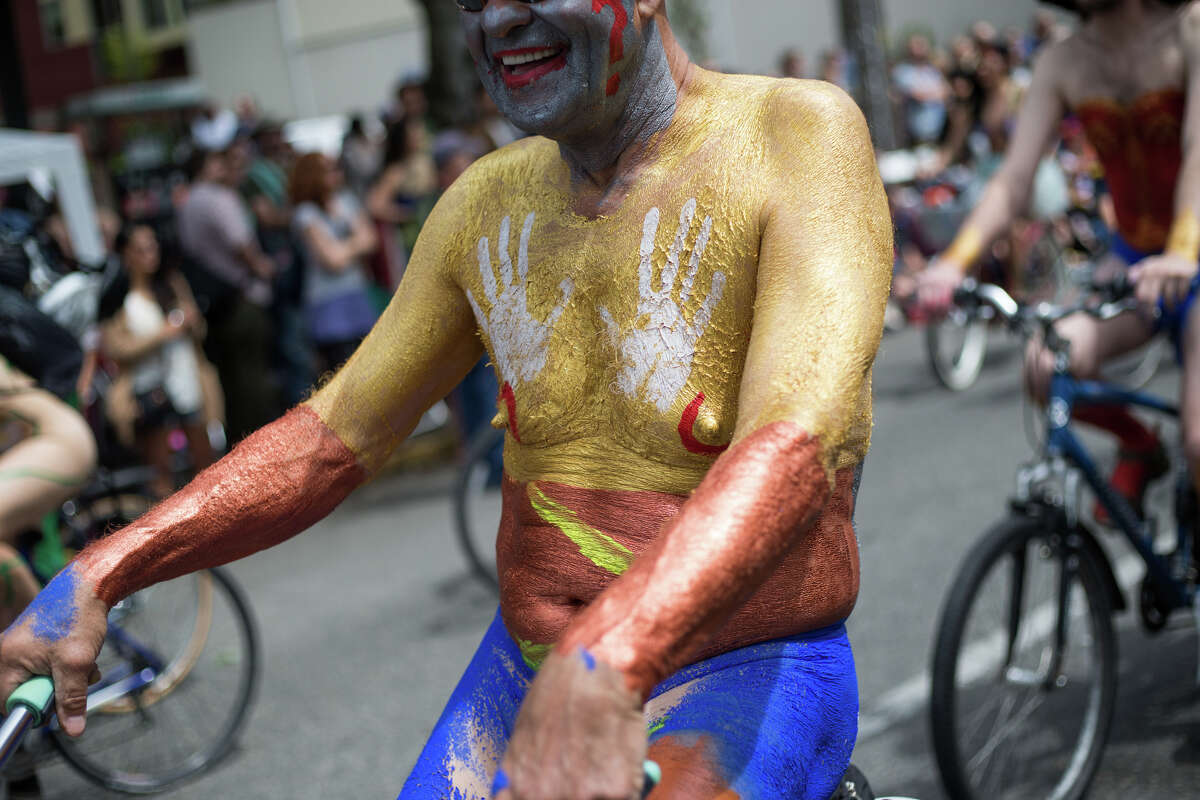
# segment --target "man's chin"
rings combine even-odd
[[[580,110],[553,101],[541,102],[510,103],[500,107],[502,112],[510,122],[525,133],[553,138],[558,138],[568,134]]]

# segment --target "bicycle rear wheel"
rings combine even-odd
[[[953,391],[964,391],[975,383],[982,369],[988,345],[988,322],[977,315],[960,309],[953,309],[946,317],[929,323],[926,328],[926,347],[930,363],[935,375],[944,387]]]
[[[931,712],[934,749],[946,792],[957,800],[1029,800],[1077,800],[1083,796],[1098,767],[1111,722],[1115,696],[1117,659],[1108,594],[1092,556],[1070,540],[1075,536],[1023,515],[1001,521],[972,549],[959,572],[940,618],[933,664]]]
[[[459,473],[454,493],[454,508],[460,545],[472,572],[482,582],[498,592],[498,580],[495,552],[496,535],[499,527],[502,501],[500,470],[495,463],[496,449],[503,443],[504,431],[487,428],[476,436],[469,451],[467,462]]]
[[[91,780],[107,788],[128,793],[147,794],[163,790],[212,766],[230,750],[245,722],[257,684],[257,638],[248,607],[238,586],[220,569],[209,569],[159,584],[134,594],[114,607],[109,616],[109,632],[97,663],[105,675],[133,674],[150,667],[154,679],[138,689],[122,694],[95,708],[91,708],[101,693],[91,695],[87,731],[78,739],[71,739],[57,729],[53,740],[65,759]]]

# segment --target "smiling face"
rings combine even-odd
[[[515,0],[489,0],[480,12],[460,11],[460,18],[482,82],[502,113],[522,130],[559,139],[576,137],[615,122],[624,110],[652,47],[663,48],[653,21],[638,19],[634,0],[541,0],[529,4]]]

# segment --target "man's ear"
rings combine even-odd
[[[640,16],[647,19],[651,18],[660,13],[666,13],[666,0],[637,0],[636,6]]]

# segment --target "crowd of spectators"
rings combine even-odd
[[[76,264],[62,218],[51,204],[25,202],[37,193],[0,191],[0,259],[21,263],[0,280],[54,318],[64,318],[64,305],[44,302],[47,289],[69,274],[81,279],[73,298],[91,297],[91,307],[74,326],[86,366],[73,390],[84,407],[91,405],[116,444],[158,470],[153,489],[163,495],[171,489],[174,452],[187,449],[194,469],[211,462],[215,446],[230,445],[305,398],[325,375],[346,361],[377,319],[401,279],[419,231],[441,193],[477,158],[520,137],[481,89],[471,124],[440,130],[431,120],[421,82],[407,78],[398,86],[391,104],[377,117],[351,117],[338,152],[298,152],[284,135],[284,124],[261,117],[250,102],[233,109],[204,107],[193,117],[185,144],[186,177],[171,194],[171,214],[123,221],[105,205],[98,207],[109,255],[104,265]],[[496,391],[489,369],[474,370],[457,403],[465,436],[492,417]],[[41,280],[28,252],[50,265]]]

